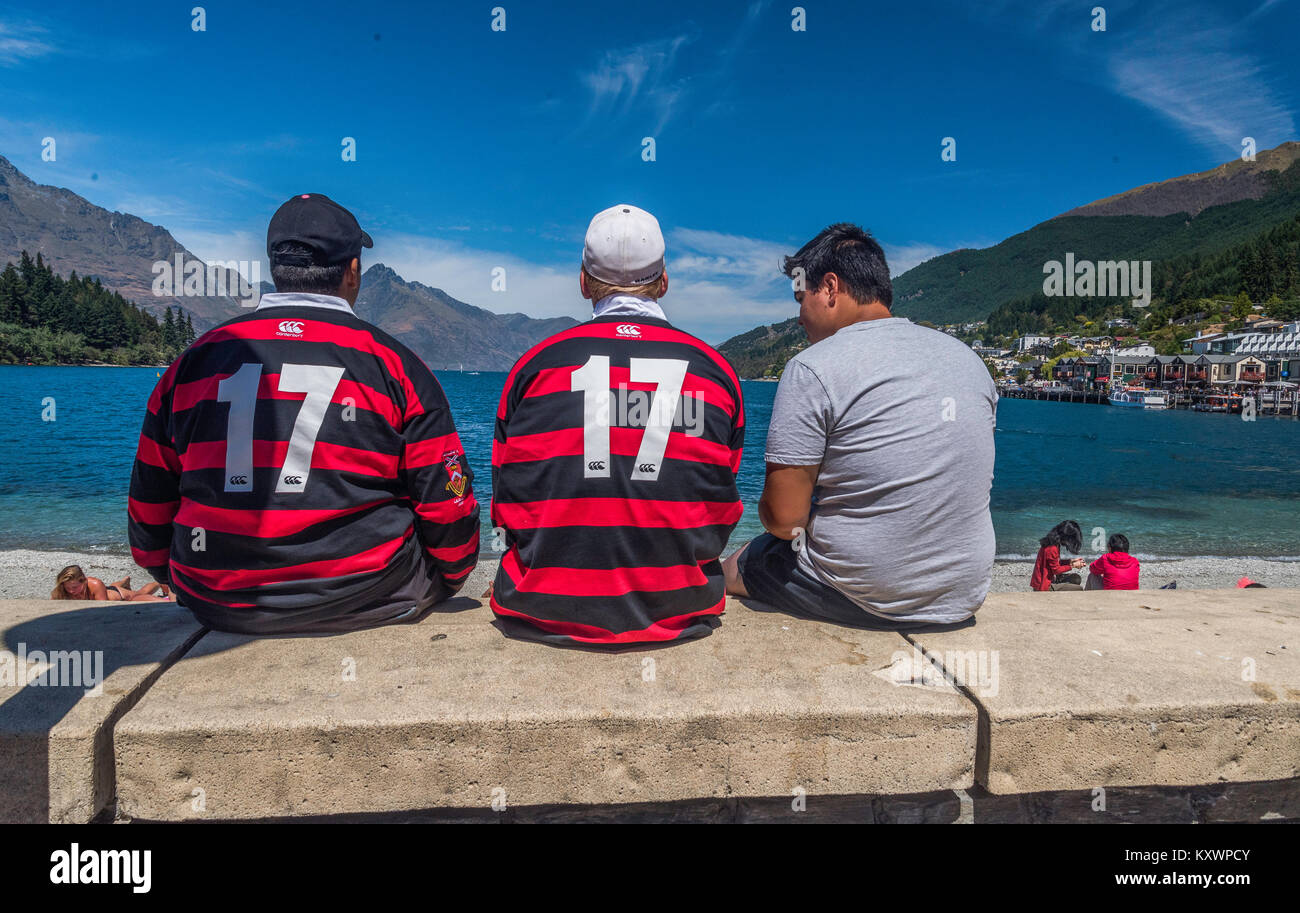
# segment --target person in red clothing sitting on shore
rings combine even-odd
[[[1140,562],[1129,553],[1130,543],[1124,534],[1112,534],[1107,541],[1108,554],[1101,556],[1089,566],[1090,574],[1087,589],[1126,590],[1139,590]]]
[[[1060,560],[1060,550],[1063,545],[1072,553],[1077,554],[1082,546],[1082,531],[1077,521],[1068,520],[1059,524],[1040,540],[1040,545],[1031,579],[1031,588],[1036,591],[1082,590],[1080,575],[1071,572],[1080,569],[1087,563],[1083,558],[1076,558],[1067,563]]]

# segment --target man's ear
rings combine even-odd
[[[588,290],[585,271],[586,270],[580,269],[579,278],[580,290],[583,298],[590,299],[590,294]]]
[[[837,293],[842,291],[841,283],[837,275],[833,272],[827,272],[823,278],[822,286],[826,292],[828,300],[828,307],[835,307]]]
[[[347,281],[354,287],[359,288],[361,275],[361,269],[359,257],[354,257],[350,262],[346,274]]]
[[[659,292],[657,297],[662,298],[667,293],[669,282],[668,275],[666,272],[661,276]]]

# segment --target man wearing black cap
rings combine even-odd
[[[360,251],[373,243],[350,212],[321,194],[302,194],[281,205],[269,224],[267,248],[277,293],[262,296],[259,307],[204,334],[169,367],[149,399],[130,486],[129,537],[134,558],[210,628],[252,634],[346,631],[393,623],[419,621],[433,605],[455,593],[478,561],[479,517],[468,466],[442,389],[427,367],[404,345],[352,313],[360,286]]]

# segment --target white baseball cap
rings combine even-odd
[[[583,255],[583,267],[589,276],[612,285],[627,287],[647,284],[660,278],[664,272],[665,243],[657,219],[649,213],[629,204],[618,204],[599,213],[593,218],[585,235]]]

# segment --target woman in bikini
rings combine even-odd
[[[64,568],[57,576],[55,588],[51,591],[51,599],[64,600],[153,601],[171,601],[170,589],[153,581],[140,589],[131,589],[129,576],[112,584],[106,584],[98,578],[86,576],[80,566],[73,565]]]

